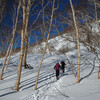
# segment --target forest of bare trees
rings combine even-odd
[[[52,51],[55,50],[53,44],[49,43],[48,40],[53,36],[52,32],[54,32],[59,35],[63,34],[64,30],[68,35],[69,36],[73,37],[70,39],[66,37],[62,37],[67,40],[73,42],[76,46],[77,51],[78,49],[78,56],[77,61],[78,59],[77,68],[77,83],[81,82],[80,81],[80,54],[81,56],[80,49],[80,44],[82,44],[86,47],[88,48],[88,52],[94,53],[98,58],[100,62],[100,59],[98,55],[100,51],[100,30],[99,26],[100,26],[99,20],[100,10],[99,12],[100,5],[100,1],[98,0],[80,0],[80,4],[79,5],[71,0],[69,0],[69,4],[66,4],[64,9],[65,10],[61,11],[59,6],[62,0],[16,0],[13,2],[13,6],[9,11],[11,19],[11,24],[7,25],[6,26],[4,21],[7,12],[6,8],[8,0],[0,0],[0,53],[5,55],[3,55],[3,57],[5,56],[5,59],[3,63],[2,69],[0,73],[0,80],[4,79],[3,78],[3,74],[5,69],[6,62],[7,63],[6,70],[10,61],[10,58],[13,52],[19,47],[20,55],[18,69],[17,77],[16,81],[15,90],[18,91],[19,89],[20,82],[21,78],[22,66],[23,64],[26,69],[27,61],[28,48],[32,43],[32,41],[34,41],[38,48],[40,45],[39,40],[45,41],[45,46],[41,48],[42,57],[39,63],[36,81],[34,89],[36,90],[37,89],[38,81],[40,70],[44,56],[46,52],[46,49],[48,49],[50,55],[52,55]],[[72,66],[69,60],[65,54],[65,51],[68,51],[66,50],[59,50],[59,52],[65,55],[70,64],[70,66],[75,77],[76,77],[76,75],[73,70]],[[94,22],[97,26],[97,30],[95,31],[93,24]],[[98,79],[99,77],[100,67],[99,66],[98,73]]]

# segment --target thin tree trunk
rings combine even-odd
[[[19,89],[20,80],[21,76],[22,66],[24,53],[24,41],[25,33],[24,35],[25,31],[25,20],[26,22],[25,17],[25,0],[23,0],[23,26],[21,36],[21,47],[20,56],[18,69],[17,78],[15,88],[16,91],[20,90]]]
[[[100,64],[99,66],[98,75],[98,80],[99,78],[100,68]]]
[[[96,18],[97,21],[97,13],[96,8],[96,4],[95,0],[94,0],[95,4],[95,8]],[[98,80],[99,78],[100,68],[100,64],[99,66],[98,73]],[[99,26],[98,20],[97,23]],[[99,30],[99,27],[98,28]]]
[[[47,47],[50,55],[52,55],[50,48],[48,43],[47,42]]]
[[[10,44],[6,54],[5,59],[3,63],[3,64],[0,76],[0,80],[2,80],[4,70],[7,59],[7,58],[9,54],[11,45],[10,47]]]
[[[69,63],[74,76],[76,77],[76,74],[75,74],[72,66],[67,56],[65,55],[67,54],[64,54],[67,59]]]
[[[12,49],[13,43],[14,42],[15,32],[16,32],[16,28],[17,28],[18,16],[19,15],[19,10],[21,5],[21,1],[19,1],[18,9],[17,9],[17,17],[16,17],[16,23],[15,23],[15,26],[13,30],[13,33],[12,34],[13,34],[13,36],[10,44],[6,54],[6,53],[5,60],[4,60],[3,66],[2,66],[1,74],[0,74],[0,80],[2,80],[2,77],[3,77],[3,72],[4,72],[5,64],[6,64],[7,59],[8,55],[11,55],[11,54],[9,54],[10,50]],[[8,62],[8,63],[10,63]],[[9,61],[9,60],[8,60]],[[8,65],[8,64],[7,65]]]
[[[27,55],[28,43],[28,30],[27,32],[28,28],[27,30],[28,26],[28,22],[29,18],[30,10],[31,1],[29,0],[28,1],[28,3],[26,11],[27,12],[26,15],[26,19],[25,32],[25,46],[24,59],[24,68],[26,68],[27,60]]]
[[[97,20],[98,19],[97,15],[97,11],[96,0],[94,0],[95,9],[95,13],[96,17],[95,16],[96,20],[98,26],[99,24]],[[99,66],[98,73],[98,80],[99,78],[100,68],[100,64]],[[99,26],[98,29],[99,31]]]
[[[13,44],[15,36],[15,34],[17,26],[18,19],[20,7],[21,7],[21,1],[19,1],[19,5],[18,6],[16,19],[15,26],[13,30],[13,34],[11,47],[9,55],[8,64],[7,62],[6,70],[7,70],[9,62],[10,62],[10,59],[12,51]]]
[[[36,37],[36,41],[37,49],[39,48],[39,44],[37,39],[37,35]]]
[[[96,20],[96,22],[98,18],[97,17],[97,10],[96,1],[94,0],[95,10],[95,14],[96,18],[95,16]]]
[[[76,21],[75,17],[75,13],[74,8],[72,4],[72,0],[70,0],[70,3],[73,15],[74,25],[75,25],[76,33],[77,37],[76,35],[77,39],[77,43],[78,53],[78,60],[77,73],[77,83],[81,82],[80,81],[80,47],[79,36],[79,32]]]
[[[44,5],[44,0],[42,0],[42,4],[43,12],[43,25],[46,32],[48,33],[48,31],[46,30],[44,18],[44,8],[43,3]],[[50,55],[51,55],[51,51],[49,46],[47,41],[47,47]],[[44,38],[45,38],[45,37],[44,36]]]
[[[10,61],[10,58],[11,58],[11,49],[9,54],[8,62],[7,62],[6,70],[7,70]],[[12,48],[11,48],[12,49]]]
[[[52,11],[50,24],[49,30],[46,42],[45,48],[44,48],[42,56],[40,62],[38,69],[36,81],[34,89],[35,91],[37,89],[38,81],[40,70],[44,56],[44,55],[46,51],[48,41],[51,29],[53,18],[54,8],[55,0],[53,2]]]

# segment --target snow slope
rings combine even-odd
[[[39,77],[38,86],[37,90],[34,90],[34,87],[36,79],[37,72],[39,64],[41,58],[41,54],[30,54],[29,53],[27,62],[34,68],[30,70],[31,69],[24,69],[23,67],[22,72],[21,79],[20,88],[19,92],[15,91],[14,90],[15,85],[17,76],[17,72],[19,59],[19,53],[16,54],[11,57],[11,60],[7,71],[6,69],[3,76],[3,80],[0,80],[0,100],[100,100],[100,80],[97,79],[97,75],[98,67],[97,67],[99,64],[98,60],[95,55],[92,54],[82,49],[81,52],[81,70],[80,68],[81,73],[80,75],[81,79],[80,83],[76,83],[76,79],[73,74],[71,70],[70,66],[64,55],[57,55],[53,54],[52,56],[48,54],[45,55],[41,68],[40,74]],[[65,60],[66,64],[66,67],[64,75],[61,70],[60,72],[60,76],[59,80],[56,80],[55,76],[55,72],[54,68],[53,68],[56,63],[57,62],[61,62],[61,60]],[[66,53],[67,56],[72,64],[75,74],[77,70],[77,50],[73,50],[73,51]],[[0,61],[0,72],[2,67],[2,66],[4,59],[5,58],[1,58]]]
[[[64,34],[60,36],[58,36],[54,38],[48,40],[49,47],[51,51],[52,54],[56,54],[54,53],[58,54],[56,53],[61,49],[67,48],[70,49],[74,49],[76,45],[75,44],[75,43],[68,40],[67,38],[72,39],[73,40],[71,36],[70,35],[69,37],[67,32],[66,34]],[[31,47],[29,51],[31,51],[31,53],[40,53],[41,52],[41,48],[42,50],[44,46],[45,48],[45,42],[43,42],[33,47]],[[46,49],[46,53],[48,53],[48,49]]]

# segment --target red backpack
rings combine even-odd
[[[59,64],[57,62],[56,66],[56,70],[59,70]]]

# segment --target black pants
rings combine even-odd
[[[65,69],[62,69],[63,74],[65,71]]]
[[[65,70],[65,66],[62,66],[62,71],[64,74]]]
[[[56,77],[59,76],[59,70],[56,70]]]

